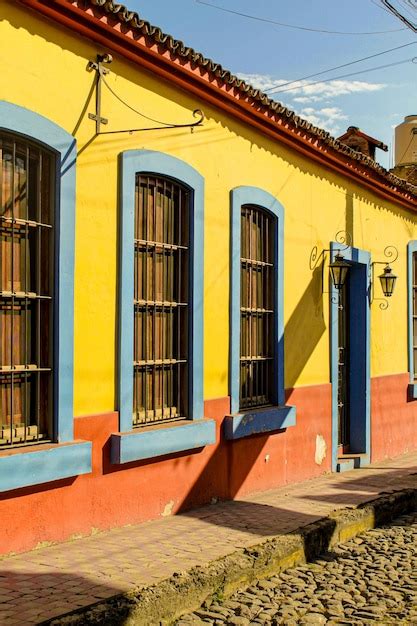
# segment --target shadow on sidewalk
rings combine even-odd
[[[357,470],[356,477],[346,478],[341,475],[331,475],[318,479],[318,483],[314,480],[298,485],[288,485],[288,491],[282,488],[254,495],[243,500],[234,500],[208,505],[179,513],[179,515],[202,520],[208,524],[265,537],[287,533],[326,517],[334,510],[346,507],[359,507],[365,503],[391,492],[413,487],[417,488],[416,467],[405,468],[373,467]]]
[[[90,606],[118,595],[124,592],[122,586],[101,583],[97,585],[97,580],[93,581],[87,577],[73,573],[55,571],[46,573],[37,572],[37,567],[32,565],[29,571],[0,570],[0,624],[45,624],[57,617],[84,607]],[[120,625],[128,615],[120,615]],[[39,570],[44,566],[40,565]]]
[[[408,486],[417,488],[417,466],[407,468],[395,467],[372,466],[364,468],[365,477],[360,470],[357,476],[336,481],[329,479],[328,484],[330,489],[322,493],[313,493],[302,495],[298,498],[315,502],[334,503],[339,506],[343,504],[348,505],[360,505],[364,500],[368,501],[372,496],[376,497],[404,488],[405,482]]]

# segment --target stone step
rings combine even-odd
[[[369,464],[368,455],[360,453],[346,453],[338,456],[338,461],[336,471],[339,472],[349,471],[360,467]]]

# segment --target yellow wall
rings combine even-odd
[[[0,6],[0,98],[31,109],[49,118],[70,132],[75,130],[78,144],[77,183],[75,304],[75,415],[111,411],[115,406],[115,327],[117,231],[117,156],[122,150],[144,148],[166,152],[182,159],[197,169],[205,178],[205,398],[223,397],[228,394],[229,282],[229,189],[239,185],[258,186],[275,195],[285,207],[285,269],[286,387],[329,382],[328,296],[321,294],[320,271],[312,273],[308,267],[312,246],[328,247],[336,232],[347,228],[352,231],[355,246],[370,251],[374,260],[383,258],[384,246],[395,244],[401,253],[394,269],[400,277],[388,311],[381,311],[376,301],[372,307],[372,352],[371,371],[373,376],[407,371],[406,246],[409,240],[417,238],[416,215],[399,208],[288,150],[232,119],[116,58],[110,68],[109,83],[123,98],[146,114],[159,120],[183,123],[190,121],[192,109],[202,108],[207,116],[204,126],[195,130],[181,129],[99,137],[86,147],[94,132],[94,123],[85,115],[80,119],[95,75],[86,70],[87,62],[103,51],[7,0]],[[153,125],[124,107],[104,88],[102,114],[110,119],[107,130]],[[94,98],[86,111],[94,112]]]

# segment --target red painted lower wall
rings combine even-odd
[[[417,400],[408,400],[408,392],[409,374],[398,374],[374,378],[371,382],[371,461],[375,462],[389,457],[394,457],[409,451],[417,449]]]
[[[93,472],[87,475],[0,494],[0,517],[2,524],[0,554],[29,550],[40,543],[62,541],[76,535],[86,535],[95,530],[136,523],[185,510],[218,499],[231,499],[256,491],[264,490],[314,477],[331,469],[331,386],[327,384],[294,389],[288,392],[287,402],[297,406],[297,426],[270,434],[254,436],[232,442],[223,440],[221,425],[224,417],[229,411],[229,398],[205,401],[205,415],[217,421],[217,443],[202,450],[120,466],[110,464],[110,435],[118,430],[118,413],[75,418],[75,438],[93,441]],[[371,389],[371,452],[373,462],[417,448],[417,401],[407,401],[408,374],[373,378]]]
[[[217,444],[198,451],[119,466],[110,465],[110,434],[118,431],[118,414],[114,413],[75,418],[75,438],[93,441],[93,470],[91,474],[44,485],[0,494],[0,514],[2,525],[0,540],[0,554],[29,550],[42,542],[58,542],[78,534],[89,534],[94,529],[105,529],[131,523],[136,523],[170,514],[218,499],[230,499],[255,490],[264,490],[317,475],[330,470],[330,412],[331,390],[330,385],[294,389],[288,395],[288,403],[297,405],[297,426],[268,435],[260,435],[233,442],[224,441],[221,431],[222,418],[230,411],[229,398],[205,401],[205,415],[217,421]],[[327,444],[327,454],[320,466],[315,462],[316,436],[321,435]]]
[[[326,384],[295,389],[288,392],[287,402],[297,406],[297,425],[286,430],[229,442],[223,439],[221,425],[224,417],[229,411],[229,398],[205,401],[205,415],[217,421],[217,443],[202,450],[114,467],[110,462],[110,434],[118,431],[118,414],[114,413],[75,418],[75,438],[93,441],[93,474],[0,494],[0,517],[2,524],[0,554],[29,550],[42,542],[55,542],[90,533],[95,529],[104,529],[157,518],[219,499],[232,499],[249,493],[311,478],[331,469],[331,385]],[[372,460],[376,461],[417,448],[417,401],[407,402],[408,375],[377,377],[372,382]],[[323,443],[328,448],[323,458]]]

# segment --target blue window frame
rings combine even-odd
[[[120,433],[112,435],[112,462],[117,464],[164,455],[205,446],[215,442],[215,422],[204,418],[203,387],[203,351],[204,331],[203,324],[204,304],[203,300],[204,282],[204,181],[200,174],[186,163],[174,157],[158,152],[143,150],[133,150],[121,153],[119,162],[120,186],[120,257],[119,270],[120,278],[119,301],[119,365],[118,372]],[[177,183],[189,191],[189,251],[188,352],[188,404],[187,419],[169,423],[140,427],[133,430],[134,384],[133,373],[134,351],[134,237],[136,180],[139,175],[150,175],[162,177]]]
[[[409,388],[409,395],[410,399],[417,399],[417,241],[409,241],[407,248],[407,287],[408,309],[408,352]]]
[[[0,100],[0,130],[36,143],[50,151],[55,157],[55,266],[54,289],[55,296],[54,309],[54,349],[53,406],[54,442],[60,445],[35,446],[0,452],[0,492],[91,472],[91,442],[74,442],[73,425],[73,317],[74,295],[74,248],[75,226],[75,181],[76,143],[74,138],[62,128],[42,116],[22,107]]]
[[[263,433],[286,428],[295,425],[296,412],[294,407],[285,405],[284,370],[284,340],[283,299],[284,253],[283,249],[284,235],[284,208],[272,195],[261,189],[247,186],[241,186],[231,190],[231,225],[230,320],[230,344],[229,383],[232,415],[225,419],[225,435],[227,439],[236,439],[259,433]],[[242,207],[253,207],[260,210],[270,217],[269,222],[273,229],[273,281],[274,285],[273,296],[273,360],[273,405],[240,411],[241,333],[241,235]]]

